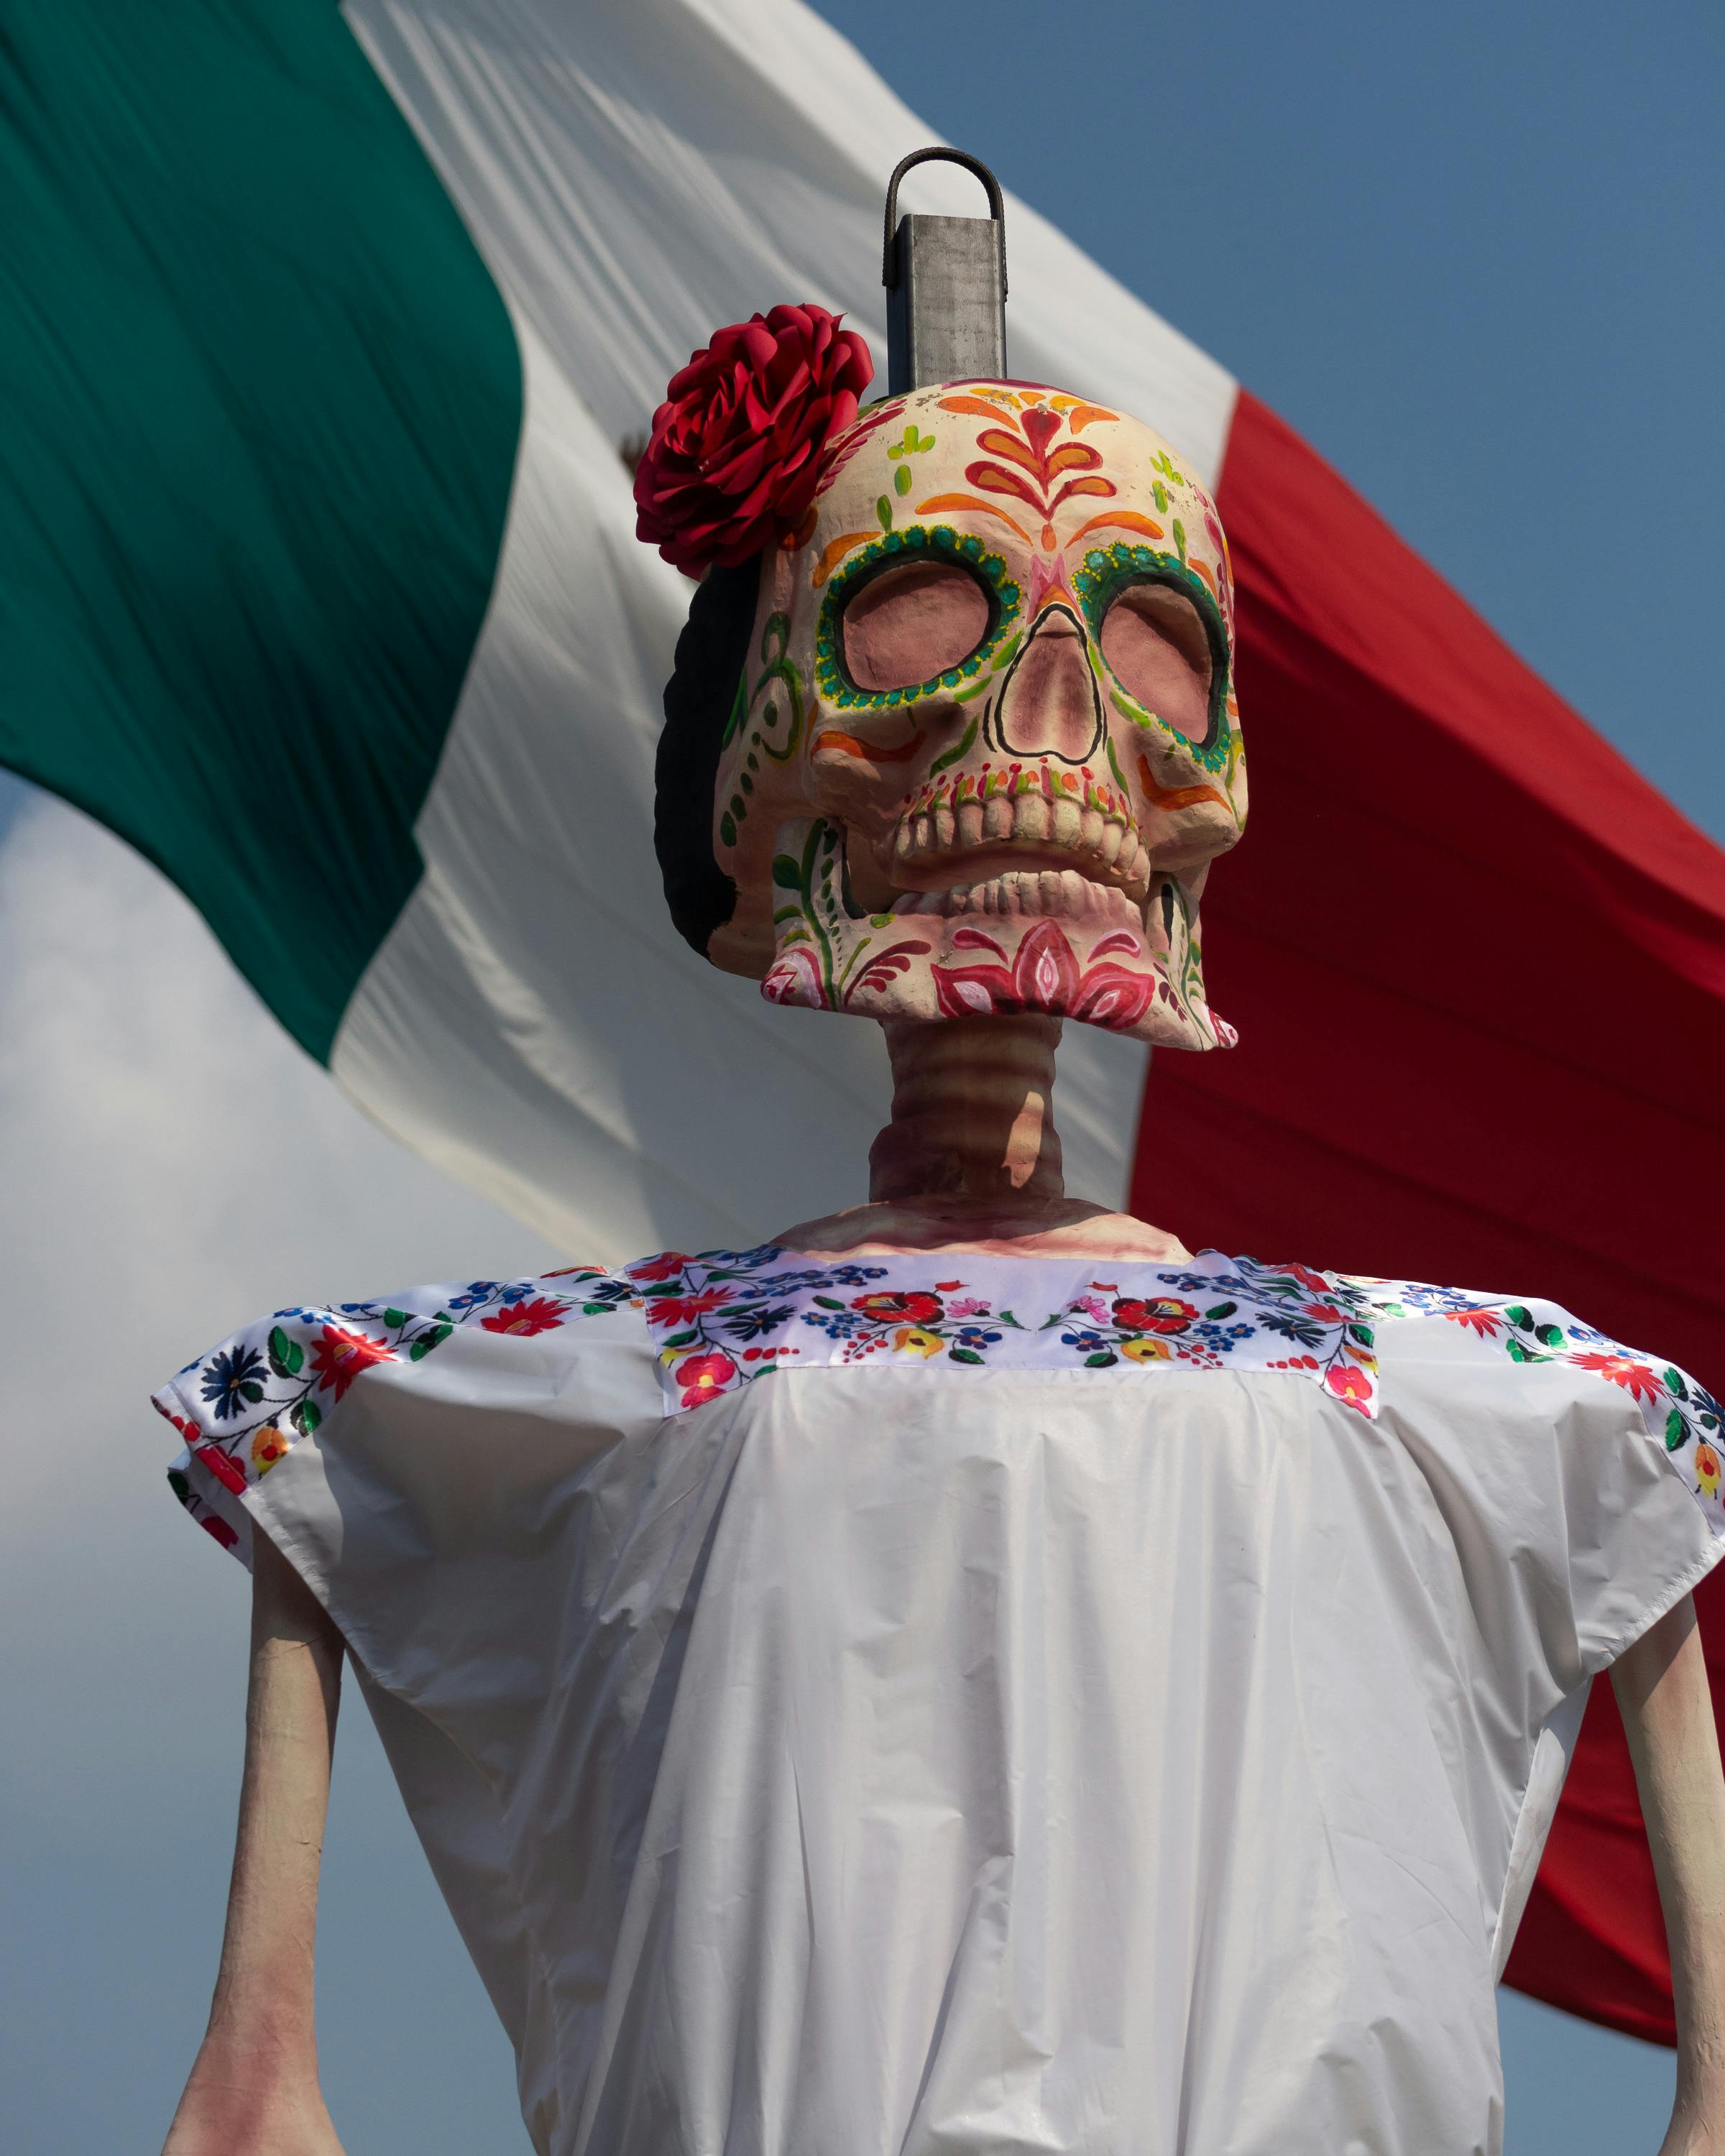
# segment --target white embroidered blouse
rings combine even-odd
[[[820,1261],[772,1247],[413,1291],[390,1302],[278,1312],[180,1374],[157,1399],[188,1446],[170,1477],[191,1512],[243,1557],[259,1527],[297,1564],[342,1630],[433,1867],[517,2051],[524,2118],[541,2156],[1452,2156],[1498,2149],[1502,2097],[1492,1994],[1557,1798],[1589,1680],[1710,1568],[1723,1545],[1718,1404],[1684,1373],[1620,1348],[1550,1306],[1203,1255],[1180,1265],[942,1256]]]

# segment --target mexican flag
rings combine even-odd
[[[885,359],[879,219],[886,174],[932,134],[837,34],[793,0],[167,0],[146,10],[66,0],[13,22],[0,54],[0,760],[121,833],[183,889],[283,1025],[378,1122],[585,1256],[737,1243],[858,1195],[886,1096],[875,1030],[777,1010],[685,949],[665,919],[650,844],[651,757],[687,583],[634,538],[629,465],[665,381],[715,327],[789,299],[843,311]],[[1252,768],[1253,828],[1205,895],[1210,988],[1243,1040],[1230,1054],[1162,1059],[1078,1028],[1061,1051],[1069,1183],[1235,1251],[1550,1296],[1712,1377],[1725,1374],[1725,1260],[1704,1193],[1725,1173],[1725,858],[1549,691],[1272,412],[1027,208],[1008,203],[1012,372],[1122,407],[1157,425],[1219,492],[1240,578],[1241,704]],[[1540,1996],[1644,2035],[1671,2035],[1662,1933],[1620,1728],[1599,1687],[1510,1974]],[[974,214],[973,182],[942,167],[917,177],[916,206]]]

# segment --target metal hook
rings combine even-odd
[[[1006,298],[1004,193],[992,170],[973,155],[950,147],[933,146],[910,153],[899,162],[891,176],[886,198],[883,256],[883,285],[890,290],[896,289],[900,280],[896,228],[896,198],[901,178],[915,167],[932,161],[951,162],[970,172],[981,182],[986,192],[991,220],[999,228],[1001,262],[1001,300]]]

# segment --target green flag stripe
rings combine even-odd
[[[0,761],[84,807],[141,849],[179,884],[281,1020],[322,1060],[353,987],[420,874],[412,826],[428,788],[486,606],[501,546],[521,413],[519,356],[504,303],[424,155],[329,0],[163,0],[146,8],[67,0],[13,14],[0,56]]]

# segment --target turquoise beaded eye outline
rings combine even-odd
[[[1228,762],[1226,709],[1230,685],[1229,649],[1225,628],[1210,588],[1179,554],[1161,552],[1147,546],[1117,543],[1087,552],[1072,583],[1098,651],[1102,621],[1119,593],[1132,585],[1155,582],[1170,587],[1191,601],[1204,626],[1212,661],[1207,730],[1202,740],[1195,740],[1143,707],[1117,682],[1111,686],[1114,700],[1137,724],[1158,726],[1186,744],[1206,769],[1222,770]]]
[[[1013,629],[1021,601],[1020,586],[1009,576],[1004,559],[974,535],[960,535],[952,526],[912,525],[887,532],[855,555],[827,588],[817,626],[814,657],[817,688],[824,701],[835,708],[880,711],[910,704],[945,690],[960,690],[987,669]],[[922,682],[879,691],[861,688],[851,680],[844,664],[841,626],[845,606],[859,588],[886,568],[920,559],[946,560],[972,573],[989,600],[990,623],[981,642],[963,661]]]

